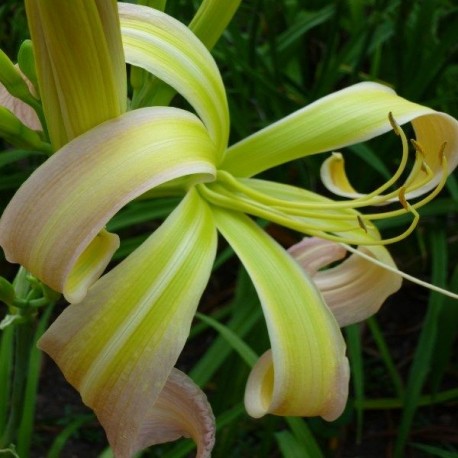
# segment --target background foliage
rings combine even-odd
[[[261,354],[267,346],[267,335],[256,295],[245,273],[222,245],[212,279],[179,366],[205,388],[217,417],[218,433],[214,457],[389,457],[458,457],[458,436],[456,427],[458,394],[458,364],[456,346],[458,303],[408,283],[388,301],[377,316],[345,330],[352,369],[351,397],[343,417],[332,423],[311,419],[267,417],[256,421],[246,415],[242,402],[247,374],[256,354]],[[360,81],[373,80],[392,86],[400,95],[458,117],[458,8],[452,0],[335,0],[246,0],[213,52],[227,85],[232,123],[231,142],[245,136],[328,93]],[[50,361],[45,361],[42,370],[30,456],[106,456],[111,456],[100,428]],[[422,219],[414,235],[390,249],[402,271],[458,292],[458,185],[456,172],[440,196],[421,210]],[[371,189],[394,169],[400,157],[400,145],[388,134],[380,139],[344,150],[353,180],[361,190]],[[172,208],[170,200],[133,202],[111,221],[109,229],[118,231],[124,241],[116,259],[123,257],[139,244]],[[19,0],[5,0],[0,7],[0,47],[13,58],[27,33],[23,5]],[[4,207],[15,190],[41,161],[40,155],[2,163],[0,154],[0,207]],[[318,171],[322,157],[311,157],[268,172],[275,179],[322,191]],[[199,1],[169,0],[165,10],[187,24],[199,5]],[[146,451],[144,456],[173,458],[187,456],[193,445],[184,441]],[[286,246],[298,240],[298,235],[272,225],[266,229]],[[407,219],[401,218],[379,225],[385,233],[398,232]],[[0,274],[12,278],[15,269],[0,258]]]

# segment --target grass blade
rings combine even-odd
[[[363,421],[364,411],[362,407],[365,398],[364,391],[364,381],[363,358],[362,354],[361,331],[359,324],[355,324],[345,328],[346,337],[352,377],[352,382],[354,391],[356,415],[357,419],[356,431],[356,439],[357,443],[361,442],[362,437]]]
[[[427,377],[432,359],[437,337],[439,314],[444,302],[445,297],[432,291],[430,298],[426,315],[423,322],[422,329],[416,349],[406,388],[405,404],[398,430],[398,436],[395,444],[394,455],[395,458],[402,458],[405,456],[404,451],[412,425],[415,413],[419,406],[421,392]],[[445,235],[443,230],[439,230],[431,232],[432,273],[432,283],[441,286],[445,285],[445,274],[447,271],[447,245]]]

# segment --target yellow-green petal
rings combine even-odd
[[[427,184],[409,195],[419,195],[433,188],[441,180],[442,170],[439,152],[444,142],[447,142],[445,153],[448,160],[448,171],[452,171],[458,163],[458,122],[448,115],[411,102],[399,96],[389,88],[379,84],[366,82],[355,85],[327,96],[284,118],[234,145],[229,150],[221,167],[236,176],[252,176],[277,165],[305,156],[339,149],[349,145],[365,141],[382,134],[392,129],[388,116],[390,111],[399,125],[412,121],[417,140],[422,146],[425,152],[425,160],[434,174],[434,178]]]
[[[49,132],[54,149],[58,149],[70,140],[91,128],[126,111],[126,92],[127,88],[125,68],[117,11],[117,2],[113,0],[96,0],[91,2],[51,0],[44,1],[26,0],[27,15],[36,58],[36,65],[40,92]]]
[[[262,304],[272,348],[256,364],[249,378],[245,398],[245,404],[249,414],[259,418],[268,412],[279,415],[320,416],[329,420],[337,418],[344,410],[348,388],[348,361],[345,356],[345,344],[336,321],[324,302],[316,286],[290,255],[245,215],[216,208],[213,209],[218,229],[228,241],[246,268],[254,284]]]
[[[64,147],[33,173],[11,200],[0,221],[0,243],[8,260],[20,263],[49,286],[63,293],[70,302],[77,302],[83,298],[88,284],[95,280],[111,257],[115,244],[108,240],[101,244],[95,239],[112,216],[128,202],[146,191],[166,182],[182,176],[194,176],[196,181],[212,180],[215,173],[214,147],[206,129],[198,118],[189,112],[169,107],[137,109],[105,123],[78,137]],[[86,271],[88,278],[83,283],[72,281],[72,271],[76,265],[79,271]],[[85,250],[92,250],[99,256],[85,256]],[[80,257],[88,262],[85,266],[77,265]],[[107,251],[99,250],[106,246]]]
[[[219,71],[212,57],[207,49],[187,27],[173,18],[161,12],[144,6],[124,3],[119,3],[119,8],[122,36],[126,61],[131,64],[147,70],[167,83],[184,96],[193,107],[206,125],[216,146],[219,161],[226,147],[229,133],[229,118],[225,90]]]
[[[364,320],[376,313],[387,298],[401,288],[402,276],[383,268],[356,254],[352,255],[336,266],[326,269],[331,264],[343,259],[347,253],[346,249],[340,244],[316,238],[307,238],[291,247],[288,251],[311,277],[323,295],[324,299],[341,327]],[[386,248],[382,246],[365,246],[358,248],[370,257],[386,265],[396,269],[396,265]]]
[[[39,346],[55,360],[69,382],[78,389],[84,402],[94,410],[105,431],[116,456],[130,457],[141,447],[149,443],[144,433],[151,418],[151,411],[166,383],[188,336],[191,323],[198,303],[209,278],[216,250],[216,230],[210,210],[194,191],[190,191],[181,203],[153,235],[127,258],[92,286],[83,302],[68,306],[39,341]]]

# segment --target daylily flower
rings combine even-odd
[[[363,261],[352,257],[328,272],[316,272],[335,258],[331,241],[355,245],[381,263],[395,266],[384,245],[404,237],[413,230],[418,216],[416,209],[434,197],[458,162],[458,122],[450,116],[403,99],[390,89],[376,83],[361,83],[329,95],[228,148],[229,116],[223,82],[210,53],[189,28],[163,13],[145,7],[119,3],[119,14],[125,62],[152,73],[180,93],[193,108],[196,114],[171,107],[145,107],[125,112],[120,90],[113,89],[106,99],[116,98],[102,117],[109,120],[85,126],[85,113],[75,122],[72,116],[81,96],[90,112],[90,99],[84,95],[84,82],[75,98],[57,84],[50,84],[51,109],[45,110],[57,151],[20,188],[0,219],[0,242],[9,260],[23,265],[46,284],[63,293],[70,304],[40,340],[40,347],[52,356],[70,382],[97,415],[117,456],[126,457],[149,445],[189,435],[198,443],[198,456],[209,456],[213,441],[213,427],[209,407],[186,376],[173,368],[187,338],[198,302],[207,283],[216,252],[218,231],[228,241],[251,277],[261,301],[271,344],[250,373],[244,401],[249,414],[257,418],[269,413],[279,415],[320,416],[330,421],[342,414],[347,398],[349,368],[340,326],[355,322],[376,311],[382,299],[401,286],[391,273],[372,290],[372,280],[385,271],[377,264],[362,275]],[[252,177],[263,171],[303,156],[334,150],[378,136],[393,129],[401,137],[401,166],[387,183],[367,195],[357,194],[345,176],[341,156],[333,155],[323,166],[323,178],[330,188],[351,197],[339,202],[300,188]],[[147,192],[152,194],[183,194],[181,203],[149,238],[127,258],[99,279],[117,246],[117,237],[104,229],[108,221],[127,203]],[[262,218],[316,238],[302,246],[304,267],[247,215]],[[384,241],[375,228],[373,220],[411,212],[414,222],[403,234]],[[407,139],[398,124],[412,123],[416,136],[416,158],[410,176],[394,191],[389,191],[403,173],[409,153]],[[61,41],[53,37],[54,52],[42,39],[43,56],[62,55]],[[399,208],[363,214],[360,208],[395,202]],[[75,103],[66,114],[58,102],[62,97]],[[112,62],[120,63],[121,53],[108,46]],[[32,30],[33,41],[53,25],[43,21],[43,31]],[[52,74],[40,77],[40,88],[57,77]],[[73,79],[61,61],[61,80]],[[414,204],[407,201],[429,192]],[[317,251],[324,259],[315,260]]]

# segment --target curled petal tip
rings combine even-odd
[[[136,445],[137,451],[152,445],[175,440],[181,437],[191,437],[197,445],[197,458],[209,458],[215,441],[215,418],[205,395],[199,387],[185,374],[177,369],[173,369],[164,387],[150,412],[149,416],[145,421]]]
[[[246,385],[244,400],[247,413],[254,418],[259,418],[265,415],[269,410],[269,406],[272,395],[273,385],[273,376],[272,351],[268,349],[259,359],[251,372]]]
[[[330,395],[329,400],[326,404],[320,416],[327,421],[334,421],[342,414],[345,408],[348,397],[350,373],[349,361],[344,355],[336,369],[334,386]]]
[[[63,289],[63,294],[66,300],[71,303],[77,303],[83,300],[89,287],[99,278],[107,266],[113,254],[119,247],[120,241],[117,235],[102,229],[78,258],[65,282]]]
[[[306,272],[312,275],[316,274],[323,266],[327,266],[333,262],[338,261],[344,258],[346,254],[345,248],[341,245],[337,243],[332,243],[326,240],[315,237],[309,237],[302,240],[288,249],[288,252],[296,259]]]
[[[333,421],[339,417],[345,408],[348,396],[348,389],[350,373],[348,360],[345,356],[345,349],[343,345],[339,358],[335,360],[334,366],[330,365],[325,376],[326,380],[327,391],[322,393],[320,400],[309,398],[309,403],[306,396],[302,396],[292,392],[288,392],[288,386],[283,386],[284,396],[275,396],[275,369],[271,349],[264,353],[258,361],[250,374],[246,387],[244,400],[247,413],[254,418],[259,418],[268,413],[280,415],[320,416],[327,421]],[[276,402],[275,397],[283,398],[281,403]],[[303,401],[302,405],[296,405],[299,400]]]

